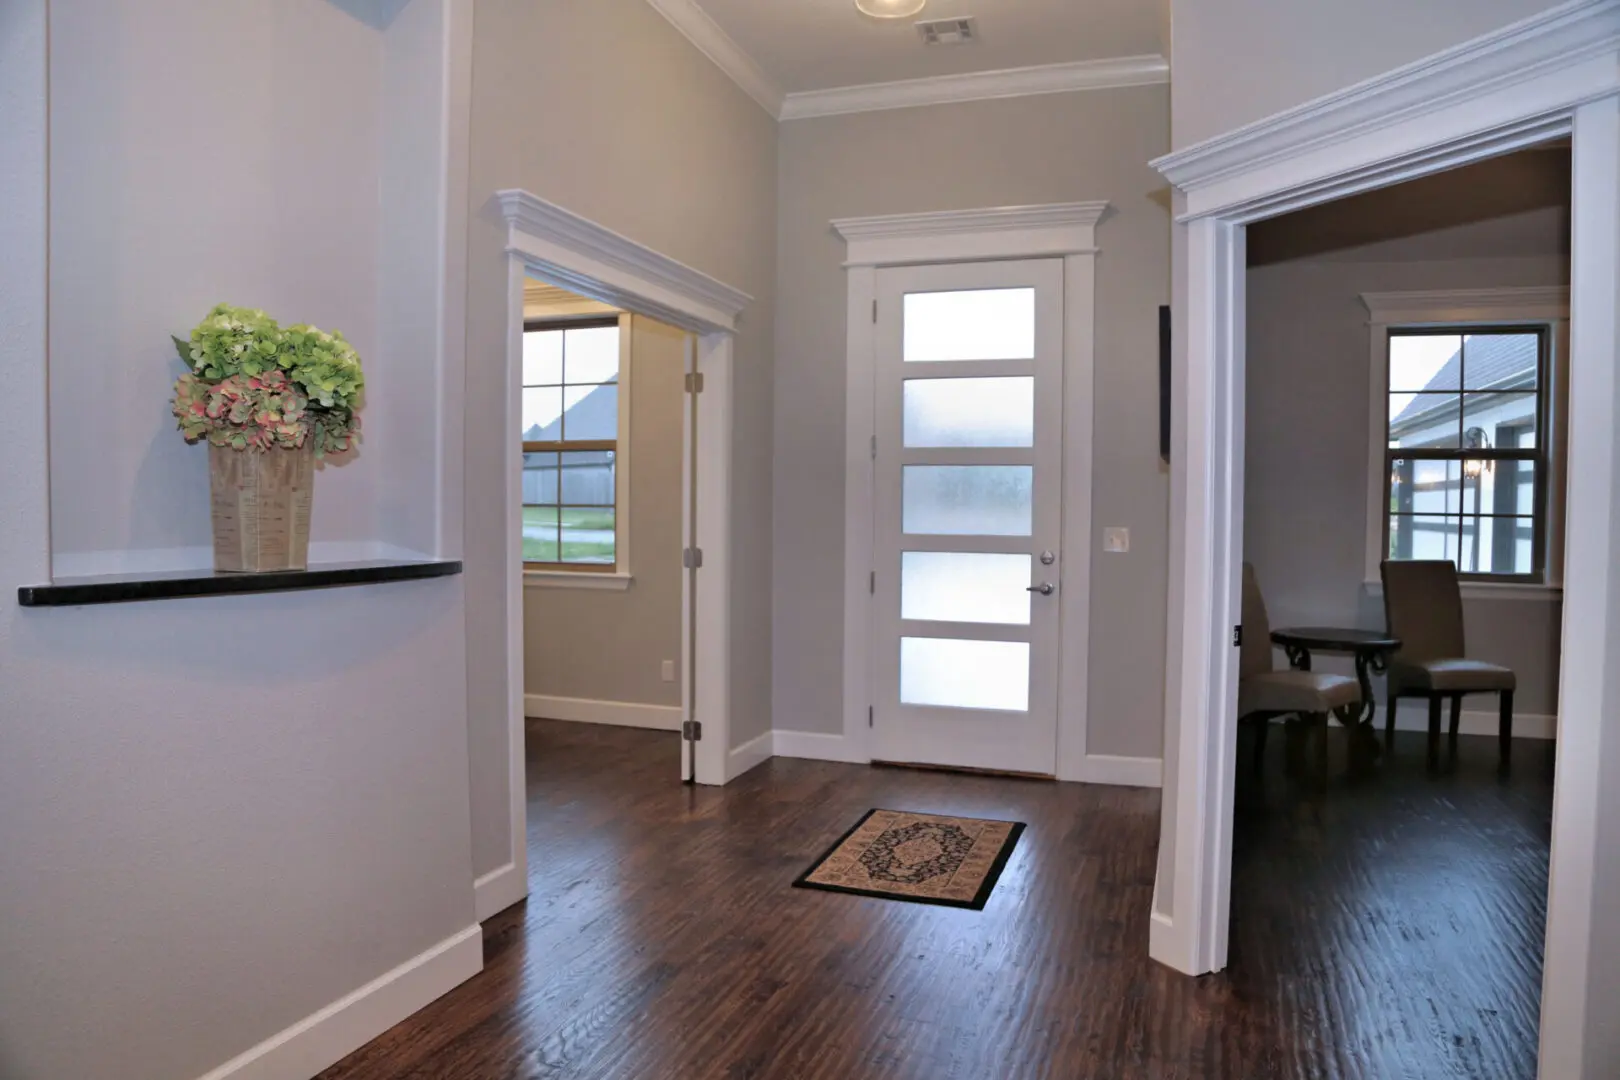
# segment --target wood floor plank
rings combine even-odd
[[[1157,791],[775,759],[718,791],[671,783],[676,741],[669,733],[533,721],[529,734],[530,900],[485,924],[486,971],[326,1072],[319,1080],[1075,1080],[1355,1080],[1534,1077],[1553,761],[1550,744],[1520,741],[1511,779],[1497,776],[1495,739],[1464,737],[1434,772],[1425,765],[1422,733],[1400,733],[1393,756],[1354,771],[1338,742],[1328,783],[1287,776],[1280,745],[1257,771],[1242,751],[1235,816],[1231,964],[1224,974],[1189,980],[1145,957],[1158,831]],[[789,888],[789,883],[873,806],[1029,823],[985,911],[979,912]]]

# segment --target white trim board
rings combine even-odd
[[[846,242],[846,268],[934,262],[1027,258],[1095,253],[1095,228],[1110,208],[1106,200],[1058,204],[902,214],[833,220],[832,227]]]
[[[1158,789],[1162,787],[1163,765],[1161,758],[1119,756],[1091,754],[1082,759],[1072,779],[1085,783]]]
[[[784,92],[738,44],[693,0],[648,0],[649,4],[770,115],[779,119],[784,105]]]
[[[726,773],[727,782],[758,766],[774,757],[774,732],[767,731],[742,745],[730,750],[727,756]]]
[[[1170,80],[1170,65],[1162,55],[1150,54],[957,74],[790,93],[784,97],[778,116],[783,122],[829,116],[972,101],[1167,84]]]
[[[526,869],[509,862],[475,879],[474,883],[475,915],[479,922],[483,922],[526,898],[528,894],[528,886],[525,877]]]
[[[866,765],[871,763],[863,745],[854,744],[842,734],[815,733],[798,731],[776,730],[773,734],[773,755],[780,757],[826,761]]]
[[[680,731],[683,714],[682,707],[592,699],[583,699],[535,694],[524,694],[524,711],[527,718],[599,724],[665,731]]]
[[[1611,0],[1573,0],[1492,33],[1398,69],[1162,157],[1151,163],[1188,197],[1184,221],[1218,212],[1240,224],[1438,171],[1571,133],[1570,108],[1612,93],[1616,76],[1614,54],[1620,39],[1620,8]]]
[[[1167,84],[1170,80],[1170,65],[1163,56],[1152,54],[1041,65],[787,93],[695,0],[647,0],[648,4],[775,120],[782,121],[937,104],[1102,89]]]
[[[1513,721],[1513,737],[1551,741],[1557,738],[1558,720],[1557,715],[1523,713],[1516,712]],[[1459,734],[1496,737],[1499,733],[1499,714],[1495,711],[1465,709],[1460,715]],[[1402,698],[1396,719],[1396,731],[1428,732],[1427,704],[1424,700],[1415,698]],[[1377,732],[1382,733],[1387,719],[1386,705],[1382,702],[1375,726]],[[1442,708],[1442,733],[1449,732],[1449,703]]]
[[[495,197],[509,225],[509,252],[523,255],[532,272],[546,282],[627,311],[644,314],[692,332],[734,331],[738,314],[753,300],[750,295],[520,188],[497,191]]]
[[[202,1076],[199,1080],[304,1080],[321,1072],[472,977],[483,969],[483,939],[481,927],[475,923],[349,994]]]

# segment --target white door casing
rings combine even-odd
[[[507,607],[506,651],[511,862],[474,883],[481,920],[528,895],[524,743],[521,486],[522,463],[519,394],[522,366],[523,282],[529,274],[587,297],[694,333],[696,370],[704,377],[695,416],[688,410],[683,445],[692,455],[693,467],[684,468],[686,535],[695,535],[703,554],[703,569],[683,582],[683,664],[687,673],[684,704],[704,727],[695,762],[697,783],[717,785],[728,782],[730,655],[730,485],[733,348],[737,317],[752,299],[747,294],[527,192],[514,189],[495,193],[508,227],[508,331],[505,380],[512,389],[503,423],[507,457]]]
[[[1056,771],[1062,532],[1063,265],[1059,259],[888,268],[878,272],[874,458],[875,464],[873,757],[879,760],[1053,775]],[[973,499],[1014,499],[997,504],[942,503],[947,491]]]
[[[1613,479],[1620,406],[1613,370],[1620,352],[1620,323],[1614,316],[1620,272],[1620,2],[1572,0],[1500,31],[1154,162],[1186,198],[1187,289],[1184,375],[1173,390],[1187,405],[1179,435],[1186,452],[1173,464],[1172,551],[1182,580],[1171,601],[1171,627],[1184,644],[1179,667],[1168,674],[1166,739],[1180,751],[1161,843],[1174,854],[1157,883],[1151,949],[1154,958],[1192,975],[1226,966],[1235,706],[1227,657],[1215,657],[1241,610],[1233,581],[1240,555],[1223,542],[1241,524],[1241,489],[1230,481],[1241,465],[1242,402],[1229,391],[1242,385],[1243,230],[1252,222],[1568,136],[1574,155],[1571,384],[1561,705],[1541,1017],[1540,1076],[1545,1080],[1601,1080],[1620,1068],[1620,1029],[1604,1021],[1602,987],[1614,985],[1620,953],[1600,916],[1616,870],[1599,828],[1620,786],[1620,740],[1606,720],[1620,676],[1620,592],[1612,587],[1618,499]]]
[[[847,243],[847,318],[843,729],[837,736],[807,736],[778,731],[778,753],[789,736],[815,741],[815,756],[861,762],[872,760],[872,604],[869,576],[874,569],[875,473],[870,441],[875,434],[874,372],[877,326],[872,317],[880,267],[1061,257],[1063,262],[1064,352],[1062,400],[1064,457],[1062,529],[1069,555],[1056,601],[1062,626],[1063,654],[1058,689],[1057,778],[1157,786],[1159,770],[1136,769],[1134,760],[1088,755],[1086,743],[1089,633],[1095,283],[1097,254],[1095,230],[1108,208],[1105,201],[842,219],[832,225]]]

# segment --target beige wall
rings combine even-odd
[[[1162,183],[1145,163],[1167,147],[1168,89],[1155,87],[980,102],[792,122],[782,125],[776,408],[774,724],[778,729],[841,732],[845,326],[844,246],[828,225],[836,217],[1101,199],[1115,207],[1099,228],[1093,537],[1070,540],[1069,558],[1093,554],[1090,743],[1091,753],[1158,757],[1161,737],[1165,611],[1167,480],[1157,450],[1157,308],[1169,298],[1169,217]],[[1130,526],[1133,546],[1128,556],[1095,554],[1104,525]]]
[[[1362,292],[1567,284],[1568,278],[1568,154],[1522,154],[1263,223],[1251,230],[1248,319],[1245,556],[1256,568],[1274,624],[1383,625],[1382,600],[1364,590],[1370,346]],[[1543,601],[1468,600],[1464,609],[1471,656],[1513,666],[1521,680],[1515,706],[1524,713],[1553,714],[1556,708],[1561,603]],[[1443,228],[1414,232],[1426,205]],[[1349,671],[1347,662],[1324,657],[1323,669]]]
[[[631,316],[629,487],[630,588],[624,592],[541,587],[525,589],[525,693],[657,705],[681,705],[680,682],[662,682],[661,662],[671,660],[679,674],[681,651],[681,603],[683,386],[686,334],[642,316]]]
[[[1174,70],[1173,145],[1180,149],[1433,54],[1554,6],[1544,0],[1356,0],[1171,0]]]
[[[469,416],[497,415],[508,392],[502,381],[506,327],[505,226],[491,196],[501,187],[526,189],[752,294],[756,300],[743,314],[736,352],[732,551],[736,572],[732,593],[732,739],[741,744],[768,729],[770,716],[771,411],[776,221],[776,138],[774,121],[642,0],[485,0],[476,6],[471,134],[467,393]],[[509,450],[489,425],[467,425],[466,516],[468,687],[475,873],[483,873],[505,863],[510,842],[504,632],[509,601],[504,587],[503,462]]]

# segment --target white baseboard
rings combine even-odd
[[[681,707],[533,694],[525,694],[525,713],[526,717],[563,721],[591,723],[679,732],[684,712]]]
[[[483,970],[483,944],[481,927],[474,924],[344,997],[204,1075],[200,1080],[308,1080]]]
[[[729,751],[726,764],[726,783],[770,759],[774,754],[774,740],[775,732],[768,731],[746,743]]]
[[[773,749],[775,756],[860,764],[870,764],[870,756],[852,745],[850,740],[842,735],[836,735],[778,730],[774,732]]]
[[[525,899],[529,893],[526,877],[514,863],[510,862],[476,879],[474,883],[476,919],[481,923]]]
[[[1549,740],[1556,738],[1557,720],[1556,715],[1516,713],[1513,719],[1513,737]],[[1495,711],[1465,711],[1461,715],[1459,729],[1461,735],[1497,736],[1499,732],[1499,714]],[[1422,699],[1403,699],[1397,714],[1397,731],[1428,731],[1428,705]],[[1384,731],[1388,716],[1385,703],[1381,702],[1374,726],[1380,733]],[[1449,732],[1450,717],[1449,704],[1442,707],[1442,732]]]
[[[1160,758],[1114,756],[1110,755],[1087,755],[1083,760],[1079,775],[1069,778],[1080,782],[1121,786],[1156,788],[1162,787],[1162,762]]]
[[[1151,959],[1181,973],[1191,975],[1205,974],[1192,969],[1197,966],[1193,959],[1190,945],[1179,932],[1174,919],[1155,909],[1150,915],[1149,936],[1149,954]]]

